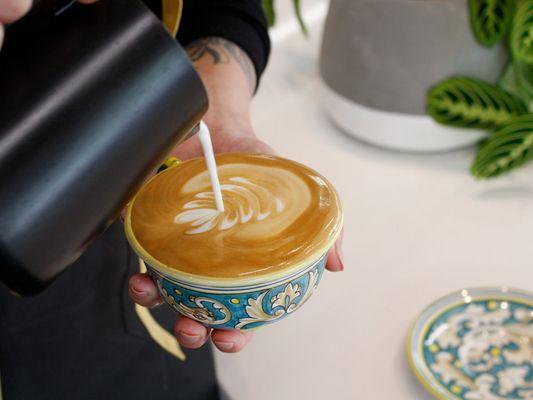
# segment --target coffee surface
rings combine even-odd
[[[152,256],[169,267],[185,272],[204,276],[219,277],[235,277],[259,275],[272,272],[305,260],[322,248],[340,227],[340,204],[335,191],[325,179],[310,169],[300,164],[278,157],[242,154],[223,154],[216,157],[225,209],[223,213],[217,211],[204,159],[193,159],[161,173],[142,188],[134,202],[131,215],[131,223],[134,234],[141,246]]]

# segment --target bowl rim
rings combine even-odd
[[[134,203],[141,189],[138,190],[127,206],[127,210],[124,222],[124,226],[126,237],[130,245],[138,256],[150,267],[162,274],[170,277],[178,281],[194,285],[223,288],[233,288],[247,286],[254,286],[280,280],[292,276],[313,265],[325,255],[334,245],[342,230],[344,221],[344,215],[342,206],[339,195],[331,183],[324,177],[313,169],[295,161],[285,158],[277,156],[242,153],[224,153],[232,155],[244,155],[256,157],[262,157],[286,160],[298,165],[300,165],[312,171],[326,182],[337,200],[339,207],[339,217],[338,222],[329,239],[320,246],[311,254],[302,261],[273,272],[249,277],[218,277],[199,275],[185,272],[169,267],[152,256],[143,248],[134,235],[131,224],[131,215]],[[143,187],[148,184],[158,176],[174,168],[178,168],[187,163],[201,158],[200,156],[192,159],[177,163],[153,176],[144,183]]]
[[[200,284],[196,284],[179,280],[171,276],[165,274],[159,270],[148,265],[140,257],[139,261],[143,263],[147,271],[158,276],[160,278],[168,281],[175,285],[191,290],[212,294],[227,295],[233,295],[247,293],[251,293],[264,290],[268,290],[276,287],[281,286],[300,278],[317,268],[321,269],[325,269],[325,261],[320,265],[326,254],[319,258],[301,269],[292,274],[285,275],[276,280],[265,281],[265,282],[245,284],[238,286],[222,286],[215,281],[210,285],[204,283]]]

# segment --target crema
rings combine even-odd
[[[225,209],[223,213],[217,210],[204,160],[200,158],[188,161],[160,173],[144,186],[135,198],[131,212],[131,220],[133,232],[140,245],[152,256],[169,267],[191,274],[216,277],[237,277],[258,275],[271,272],[306,261],[318,253],[340,229],[340,204],[337,194],[329,182],[315,171],[298,163],[279,157],[236,153],[217,155],[216,160]]]

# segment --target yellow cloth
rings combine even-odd
[[[182,361],[186,358],[175,337],[161,326],[153,317],[147,308],[135,304],[135,309],[138,316],[150,335],[159,346]],[[162,0],[162,17],[163,23],[171,35],[175,36],[177,32],[181,18],[182,10],[182,0]],[[146,273],[146,267],[143,261],[139,259],[140,263],[140,273]]]
[[[176,36],[181,18],[183,5],[182,0],[162,0],[162,20],[164,25],[169,32],[172,36]]]
[[[136,304],[135,309],[138,316],[150,335],[159,346],[182,361],[186,358],[175,337],[161,326],[153,317],[148,309]],[[181,18],[183,5],[181,0],[162,0],[162,20],[165,27],[172,36],[176,36]],[[145,274],[146,268],[141,259],[140,262],[140,272]]]
[[[153,317],[148,309],[137,304],[135,304],[135,309],[138,316],[150,335],[159,346],[169,353],[181,360],[185,361],[186,357],[174,336],[163,328]],[[139,259],[140,265],[140,273],[146,273],[146,267],[143,261]]]

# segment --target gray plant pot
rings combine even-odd
[[[325,86],[324,104],[333,121],[345,131],[368,142],[393,149],[413,151],[435,151],[452,149],[468,145],[482,138],[483,132],[445,127],[434,123],[425,113],[425,99],[427,90],[438,81],[452,75],[468,75],[494,82],[498,79],[506,61],[505,50],[499,46],[489,49],[478,44],[471,31],[466,0],[332,0],[326,22],[321,53],[320,70]]]

